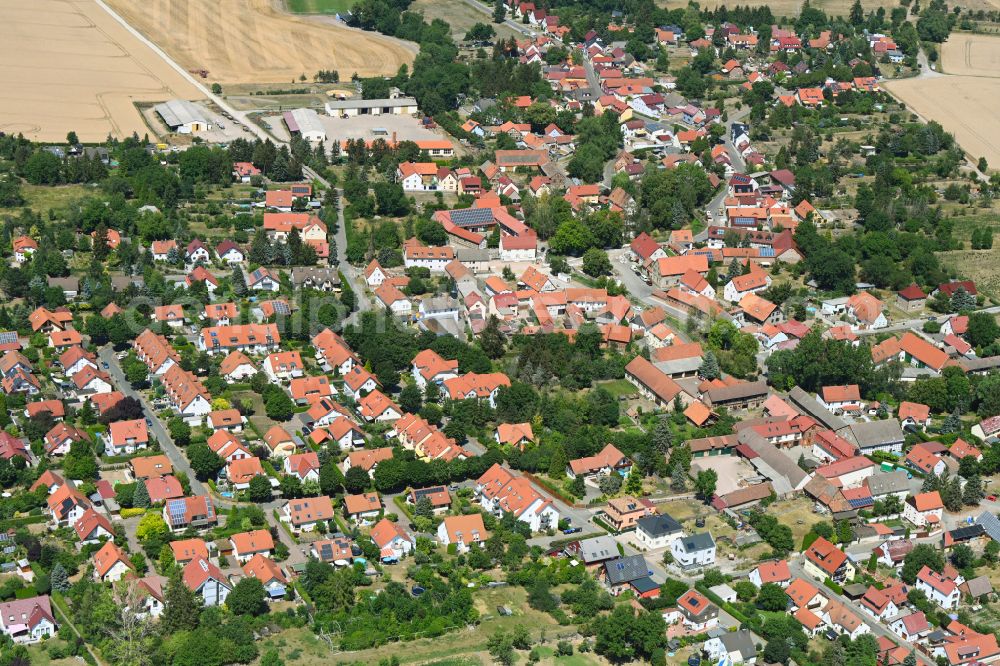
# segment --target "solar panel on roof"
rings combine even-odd
[[[452,222],[459,226],[471,226],[485,224],[493,222],[493,211],[487,208],[471,208],[451,211],[450,216]]]
[[[18,341],[18,337],[17,332],[11,331],[4,331],[0,333],[0,344],[10,344]]]
[[[774,257],[776,253],[773,247],[763,247],[759,249],[760,257]]]
[[[279,314],[290,314],[290,307],[285,302],[281,301],[273,301],[272,304],[274,311]]]
[[[848,502],[851,507],[856,509],[861,508],[868,506],[872,506],[874,503],[872,498],[859,498],[855,499],[849,499]]]

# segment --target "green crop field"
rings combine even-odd
[[[286,0],[287,7],[290,12],[306,14],[335,14],[339,12],[348,10],[355,4],[355,0]]]

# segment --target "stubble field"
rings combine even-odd
[[[996,70],[1000,61],[1000,37],[959,33],[951,36],[942,49],[943,75],[884,82],[883,86],[900,99],[912,110],[925,119],[939,122],[946,130],[953,133],[963,149],[975,159],[985,157],[993,169],[1000,166],[1000,117],[995,112],[1000,96],[1000,73]]]
[[[30,139],[41,141],[64,141],[68,131],[75,131],[82,141],[102,141],[110,134],[121,138],[137,132],[141,137],[148,129],[134,103],[162,101],[173,98],[199,99],[200,91],[91,0],[35,0],[29,4],[19,0],[0,0],[0,131],[23,134]]]
[[[343,80],[349,80],[354,72],[361,76],[394,75],[401,64],[412,64],[417,49],[417,45],[374,33],[348,28],[329,16],[297,16],[281,11],[275,0],[217,0],[213,2],[182,0],[109,0],[109,4],[130,23],[185,68],[209,70],[207,81],[223,83],[295,83],[303,73],[310,81],[318,70],[338,70]]]

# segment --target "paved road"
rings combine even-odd
[[[99,350],[98,355],[101,361],[108,364],[108,371],[113,381],[121,392],[140,401],[152,425],[150,429],[160,445],[162,451],[170,460],[175,470],[183,471],[189,478],[192,494],[197,495],[210,494],[208,488],[198,480],[186,457],[175,444],[157,414],[143,394],[134,390],[126,379],[124,373],[112,347],[108,344]],[[307,561],[308,544],[303,553],[302,546],[296,545],[271,513],[285,502],[277,499],[260,505],[269,525],[276,528],[279,540],[283,542],[289,551],[289,557],[283,564],[289,566]],[[223,508],[239,504],[233,501],[223,499],[212,493],[213,502],[219,507]],[[128,530],[130,537],[134,537],[134,530]]]
[[[861,609],[857,604],[820,583],[805,572],[802,566],[802,555],[788,560],[790,572],[794,576],[799,577],[817,586],[823,595],[841,602],[870,627],[875,638],[886,637],[894,642],[915,652],[919,663],[929,666],[937,666],[934,662],[921,652],[915,650],[915,646],[890,631],[873,617]]]
[[[234,119],[238,120],[262,140],[273,139],[270,135],[249,119],[245,111],[240,111],[233,108],[220,96],[213,94],[211,90],[184,68],[176,62],[164,51],[126,21],[102,0],[95,0],[98,5],[135,37],[144,44],[195,87],[207,98],[232,115]]]
[[[360,272],[347,261],[346,249],[347,245],[346,228],[344,216],[344,194],[342,188],[336,188],[338,192],[338,219],[337,228],[334,238],[336,246],[338,268],[343,274],[356,296],[357,304],[357,312],[362,312],[373,309],[374,305],[365,290],[365,285]],[[332,186],[326,179],[309,167],[303,166],[304,175],[323,184],[327,188]],[[356,322],[356,313],[352,313],[348,320],[350,322]]]
[[[207,493],[207,489],[197,478],[186,458],[172,440],[166,428],[143,394],[133,389],[127,380],[113,349],[109,344],[99,349],[98,355],[100,360],[108,365],[107,370],[118,389],[125,395],[139,400],[152,424],[149,429],[156,438],[163,452],[170,460],[175,469],[182,471],[187,475],[190,481],[192,493],[200,495]]]
[[[504,24],[516,31],[527,36],[534,36],[537,32],[529,26],[517,22],[510,18],[505,18]],[[493,8],[477,0],[463,0],[469,6],[489,16],[492,22]]]
[[[744,160],[732,143],[731,130],[733,124],[739,122],[749,114],[750,109],[745,107],[730,114],[725,124],[724,144],[730,157],[733,171],[743,172],[746,167]],[[728,195],[728,186],[724,183],[708,205],[707,209],[712,217],[706,222],[718,225],[724,222],[716,217],[719,209]],[[695,242],[703,242],[707,240],[707,228],[694,237]]]
[[[863,330],[855,331],[859,336],[872,335],[909,330],[921,330],[924,324],[928,321],[935,321],[942,324],[948,320],[952,315],[951,314],[939,315],[938,314],[898,321],[886,327],[878,329]],[[1000,313],[1000,306],[991,306],[976,311],[991,314],[996,314]]]
[[[632,270],[634,264],[627,259],[628,248],[608,250],[608,255],[617,279],[624,284],[630,294],[640,301],[647,307],[659,307],[665,310],[667,314],[676,319],[683,325],[687,322],[688,314],[652,296],[655,287],[649,285]],[[677,335],[684,341],[690,341],[684,330],[676,330]]]

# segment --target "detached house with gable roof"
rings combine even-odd
[[[570,461],[567,467],[567,475],[573,480],[579,475],[583,475],[585,479],[590,480],[617,472],[622,476],[627,476],[632,467],[633,462],[613,445],[609,443],[599,452],[595,455],[577,459]]]
[[[23,599],[16,599],[0,604],[0,632],[8,636],[17,644],[31,644],[55,635],[58,628],[51,607],[49,595],[44,595]]]
[[[820,537],[810,545],[806,552],[804,570],[818,580],[822,581],[829,578],[838,583],[854,577],[855,573],[855,568],[848,558],[846,554],[825,538]]]
[[[953,609],[958,607],[961,594],[959,588],[960,582],[947,577],[931,569],[926,565],[918,572],[915,587],[923,592],[930,601],[945,609]]]
[[[904,504],[904,518],[918,527],[937,526],[941,523],[944,507],[939,491],[933,491],[918,494],[907,498]]]
[[[555,527],[559,520],[559,513],[552,501],[538,492],[526,478],[516,475],[497,464],[496,463],[477,480],[476,494],[482,507],[499,518],[505,513],[512,513],[519,521],[528,523],[534,533]]]
[[[207,607],[223,605],[233,588],[226,575],[216,565],[205,559],[197,558],[187,564],[182,571],[182,581],[189,590],[202,597],[203,605]]]
[[[437,537],[440,544],[447,546],[455,543],[459,553],[467,552],[475,545],[483,548],[490,534],[485,528],[481,514],[475,513],[464,515],[446,517],[438,527]]]
[[[437,383],[440,387],[446,381],[458,377],[458,361],[445,359],[431,349],[425,349],[418,353],[412,361],[412,375],[418,387],[422,389],[430,382]]]

